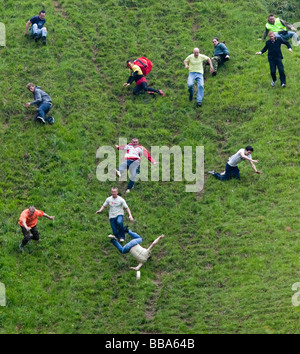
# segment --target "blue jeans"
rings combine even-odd
[[[128,232],[129,234],[133,239],[122,247],[118,241],[114,239],[111,240],[111,241],[115,247],[119,250],[120,253],[124,254],[129,252],[131,248],[139,244],[143,241],[141,237],[136,233],[129,230]]]
[[[110,222],[113,233],[118,239],[122,239],[121,238],[125,239],[125,234],[123,224],[123,215],[118,215],[118,216],[114,218],[110,218]]]
[[[231,166],[227,163],[225,169],[225,173],[226,174],[222,175],[218,173],[215,173],[214,176],[218,179],[222,181],[228,180],[232,178],[240,179],[240,175],[239,171],[238,166],[233,167]]]
[[[295,32],[291,31],[287,31],[287,32],[288,33],[284,34],[275,33],[275,37],[281,37],[283,39],[287,41],[288,40],[294,36],[295,34],[298,42],[299,40],[299,38]]]
[[[32,37],[37,36],[38,38],[41,37],[46,37],[47,35],[47,31],[44,27],[40,29],[38,28],[37,24],[33,24],[30,29],[30,33]]]
[[[45,102],[41,104],[38,108],[38,112],[34,120],[37,121],[37,117],[39,116],[43,118],[44,120],[48,120],[46,119],[46,115],[50,110],[52,106],[52,104]]]
[[[204,95],[204,83],[203,74],[196,72],[191,72],[190,71],[187,82],[188,90],[193,96],[194,90],[194,81],[196,81],[198,89],[197,95],[196,97],[197,103],[201,103]]]
[[[119,167],[119,169],[118,169],[121,173],[127,169],[129,169],[130,173],[130,179],[128,184],[127,189],[131,189],[133,188],[136,175],[139,173],[140,165],[140,160],[125,160]]]

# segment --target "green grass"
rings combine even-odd
[[[300,333],[300,307],[292,306],[292,284],[300,281],[299,262],[299,133],[298,94],[300,47],[295,47],[292,54],[283,48],[288,88],[271,87],[267,56],[255,56],[255,52],[263,48],[263,42],[257,40],[262,34],[268,13],[273,12],[291,23],[299,21],[300,11],[296,1],[190,1],[148,2],[146,6],[138,0],[43,1],[41,5],[47,10],[48,44],[45,48],[23,36],[26,21],[40,10],[27,0],[17,4],[13,1],[0,2],[0,8],[6,28],[6,48],[0,48],[0,139],[1,143],[0,196],[1,227],[0,242],[0,281],[6,285],[7,307],[0,307],[0,333]],[[133,229],[142,235],[146,247],[163,232],[166,236],[154,250],[152,260],[142,268],[140,282],[129,268],[135,264],[131,255],[120,256],[106,238],[111,231],[107,215],[95,215],[114,185],[119,185],[123,196],[126,182],[99,182],[96,177],[98,147],[118,145],[119,137],[130,139],[136,136],[144,146],[205,146],[205,170],[223,170],[228,157],[242,147],[251,144],[262,175],[253,175],[250,165],[240,164],[241,180],[222,183],[207,175],[202,193],[185,193],[186,182],[137,182],[134,191],[126,198],[135,219]],[[204,55],[212,56],[211,38],[216,35],[227,43],[232,59],[223,65],[214,79],[207,74],[203,107],[197,110],[188,100],[186,84],[187,74],[183,61],[196,45]],[[132,96],[132,88],[121,87],[127,79],[126,60],[143,55],[148,57],[155,63],[148,79],[149,85],[165,91],[166,97]],[[17,222],[21,211],[32,204],[55,217],[54,223],[46,219],[38,220],[42,242],[29,244],[22,255],[17,247],[23,236]],[[52,96],[54,104],[52,112],[57,122],[52,126],[38,126],[33,123],[34,110],[23,107],[32,98],[25,85],[32,80]]]

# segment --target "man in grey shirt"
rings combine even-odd
[[[122,242],[125,240],[125,233],[123,224],[124,208],[128,213],[130,222],[134,220],[132,216],[131,212],[126,202],[123,198],[118,195],[118,188],[112,188],[111,193],[112,195],[106,199],[102,206],[95,214],[100,214],[109,204],[109,218],[112,230],[114,235]]]
[[[248,160],[255,173],[260,174],[262,174],[262,172],[258,171],[255,166],[253,162],[258,163],[258,160],[253,160],[251,154],[253,151],[253,147],[251,146],[246,146],[245,150],[244,148],[240,149],[237,153],[233,155],[229,158],[225,168],[225,172],[221,174],[214,171],[207,171],[214,176],[218,179],[222,181],[228,180],[232,178],[240,179],[240,175],[239,171],[238,166],[239,163],[244,160]]]
[[[47,117],[46,119],[46,115],[50,110],[52,106],[52,102],[51,98],[47,93],[42,90],[40,86],[36,86],[32,83],[28,83],[26,87],[29,91],[33,93],[34,99],[34,101],[25,103],[25,107],[29,107],[33,105],[37,105],[38,109],[37,107],[38,112],[34,120],[35,121],[39,121],[45,125],[46,121],[50,124],[54,124],[54,118],[52,117]]]

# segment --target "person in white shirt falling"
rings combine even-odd
[[[221,174],[214,171],[209,171],[207,172],[213,175],[213,176],[222,181],[228,180],[232,178],[240,179],[240,175],[238,165],[241,161],[246,160],[248,160],[255,173],[260,174],[262,174],[262,172],[258,171],[255,166],[253,162],[258,163],[258,160],[253,160],[251,154],[253,151],[253,147],[249,145],[244,149],[240,149],[237,153],[233,155],[229,158],[225,168],[225,172]]]

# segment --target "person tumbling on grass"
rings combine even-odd
[[[36,43],[41,37],[43,45],[46,45],[47,30],[44,26],[46,19],[45,20],[46,12],[42,9],[39,14],[39,15],[33,17],[26,23],[25,30],[25,36],[27,36],[29,26],[31,25],[29,32],[30,32],[31,37],[33,37]]]
[[[29,91],[33,93],[34,99],[34,101],[25,103],[25,107],[29,107],[32,105],[37,105],[38,109],[37,107],[38,112],[36,116],[35,117],[34,121],[38,121],[44,124],[47,122],[50,124],[54,124],[54,118],[50,116],[46,118],[46,115],[50,110],[52,106],[52,101],[50,97],[47,93],[42,90],[40,86],[36,86],[32,83],[28,83],[26,87]]]
[[[213,53],[213,57],[211,59],[214,70],[212,73],[212,76],[215,76],[217,73],[218,67],[224,63],[224,62],[229,60],[230,59],[229,52],[225,44],[225,42],[222,42],[220,43],[218,38],[216,37],[215,36],[212,40],[213,44],[215,48]]]
[[[135,95],[139,94],[143,90],[150,94],[154,94],[156,93],[162,96],[165,96],[165,94],[162,90],[158,90],[153,88],[148,87],[146,78],[145,77],[141,69],[138,65],[135,65],[133,60],[127,60],[127,67],[129,68],[130,74],[130,75],[126,83],[122,85],[127,87],[130,86],[133,81],[136,81],[136,85],[133,91],[134,96]]]
[[[113,233],[121,242],[125,242],[125,235],[123,223],[124,209],[126,210],[129,216],[129,220],[132,221],[134,220],[132,216],[131,212],[126,202],[123,198],[118,195],[118,188],[114,187],[111,190],[111,196],[107,198],[100,209],[95,214],[99,214],[105,209],[108,204],[109,206],[109,217],[110,223]]]
[[[34,206],[30,206],[29,208],[24,210],[21,214],[18,222],[21,228],[24,237],[19,247],[22,252],[24,251],[23,248],[31,239],[38,241],[39,239],[39,233],[36,226],[37,224],[37,218],[43,216],[51,220],[54,220],[54,216],[50,216],[48,215],[44,212],[40,210],[37,210]]]
[[[142,155],[144,155],[153,165],[158,163],[152,158],[150,154],[146,148],[139,144],[139,140],[135,137],[130,144],[120,146],[116,145],[114,146],[119,150],[126,150],[125,156],[125,160],[119,167],[116,171],[118,177],[121,177],[122,172],[129,169],[130,173],[130,179],[127,188],[126,193],[129,193],[134,186],[136,176],[139,172],[140,168],[140,164]]]
[[[258,160],[253,160],[251,154],[253,151],[253,147],[251,146],[246,146],[245,150],[244,148],[240,149],[237,153],[233,155],[229,158],[225,168],[225,172],[221,173],[223,174],[218,173],[213,170],[208,172],[218,179],[222,181],[228,180],[232,178],[240,179],[240,175],[238,165],[241,161],[246,160],[248,160],[255,173],[260,174],[262,174],[262,172],[258,171],[255,166],[253,162],[258,163]]]
[[[138,266],[134,267],[130,267],[130,269],[138,271],[149,258],[151,258],[151,251],[154,246],[158,243],[158,241],[164,237],[164,234],[160,235],[157,239],[155,239],[152,243],[147,249],[140,246],[143,240],[140,235],[139,235],[131,230],[129,229],[128,231],[128,227],[127,225],[124,229],[132,238],[133,239],[122,247],[115,236],[111,235],[107,236],[111,239],[111,243],[117,248],[120,253],[125,254],[129,252],[130,252],[135,259],[139,262]]]

